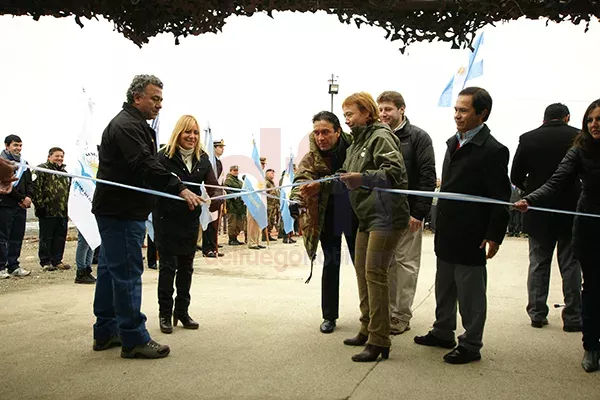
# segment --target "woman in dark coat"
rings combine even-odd
[[[185,202],[160,198],[153,214],[156,247],[160,256],[159,269],[158,296],[160,329],[164,333],[172,333],[174,323],[175,327],[179,320],[186,329],[197,329],[199,325],[189,316],[188,311],[194,259],[199,228],[199,219],[202,208],[198,207],[194,210],[190,210]],[[193,116],[184,115],[177,122],[168,144],[158,152],[159,160],[167,170],[176,175],[184,182],[205,183],[209,185],[218,185],[212,166],[207,155],[202,149],[199,137],[199,124]],[[218,209],[221,201],[215,201],[210,204],[211,211]],[[190,190],[197,194],[201,191],[200,186],[189,186]],[[173,308],[174,281],[177,289],[177,294]],[[207,189],[209,195],[213,195],[214,189]]]
[[[590,104],[585,113],[581,131],[575,140],[574,146],[570,149],[552,177],[541,187],[515,204],[516,208],[526,212],[528,206],[545,206],[548,201],[561,192],[574,176],[578,176],[582,183],[582,189],[578,203],[577,211],[587,213],[600,214],[600,98]],[[598,238],[600,238],[600,218],[575,216],[572,237],[575,256],[580,262],[583,275],[582,308],[582,325],[584,356],[582,362],[583,369],[587,372],[599,370],[600,354],[600,253],[598,249]]]

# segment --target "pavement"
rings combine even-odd
[[[336,331],[327,335],[319,333],[321,264],[317,261],[312,282],[304,284],[309,271],[301,244],[285,245],[278,241],[267,250],[255,251],[242,247],[224,247],[225,257],[218,259],[196,258],[190,315],[201,324],[197,331],[178,328],[170,335],[159,333],[156,291],[158,273],[147,269],[143,277],[143,310],[148,317],[147,326],[154,339],[171,347],[171,356],[158,360],[132,360],[120,358],[118,348],[100,352],[92,351],[93,285],[74,285],[71,279],[0,293],[0,337],[2,345],[0,399],[353,399],[600,399],[600,373],[585,373],[580,366],[582,354],[581,333],[563,333],[559,309],[552,304],[562,302],[560,277],[557,266],[553,266],[551,287],[549,325],[541,329],[531,329],[526,311],[527,240],[507,237],[498,256],[488,264],[488,315],[481,361],[466,365],[448,365],[441,360],[447,350],[419,346],[413,343],[413,336],[427,333],[433,321],[435,305],[433,290],[435,267],[432,236],[425,235],[423,245],[423,257],[410,332],[393,337],[390,359],[374,363],[355,363],[349,358],[361,349],[344,346],[342,341],[358,332],[358,299],[354,271],[346,252],[341,274],[340,317]]]

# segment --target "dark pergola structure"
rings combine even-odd
[[[588,31],[590,20],[600,18],[600,0],[120,0],[1,0],[0,5],[0,15],[30,15],[36,20],[43,16],[66,17],[73,16],[78,24],[83,27],[82,18],[92,19],[101,16],[113,22],[116,30],[139,46],[147,43],[150,37],[166,32],[173,33],[177,45],[180,37],[221,31],[228,16],[250,16],[257,13],[265,13],[271,16],[273,11],[311,12],[322,11],[337,15],[341,23],[376,26],[383,28],[387,32],[386,39],[401,42],[401,52],[413,42],[438,40],[452,43],[454,48],[470,45],[477,30],[488,24],[522,18],[541,19],[558,22],[567,21],[577,24],[584,22]]]

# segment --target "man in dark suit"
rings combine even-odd
[[[202,234],[202,252],[204,257],[215,258],[225,256],[218,249],[223,246],[218,245],[218,239],[219,223],[221,219],[222,208],[219,208],[217,218],[210,223]],[[222,177],[223,167],[220,157],[223,155],[225,145],[224,140],[218,140],[213,143],[215,156],[216,168],[215,174],[220,185],[223,181]]]
[[[437,206],[437,225],[435,233],[435,248],[437,263],[435,287],[436,301],[436,318],[432,329],[427,335],[414,337],[416,344],[454,349],[443,357],[445,362],[453,364],[461,364],[479,360],[487,309],[486,287],[487,283],[486,260],[496,256],[506,232],[509,216],[506,206],[439,199]],[[509,201],[511,188],[508,172],[509,150],[491,135],[486,123],[492,108],[492,98],[486,90],[473,86],[461,91],[455,105],[455,120],[458,132],[447,141],[448,146],[443,165],[441,191],[467,194]],[[458,337],[459,342],[457,347],[455,339],[457,300],[465,333]]]
[[[551,265],[554,249],[558,245],[558,262],[563,283],[563,291],[565,306],[562,313],[563,329],[568,332],[581,332],[581,290],[582,282],[580,265],[573,257],[573,250],[571,244],[571,232],[574,218],[568,215],[531,211],[523,215],[524,232],[529,235],[529,256],[530,260],[528,280],[528,301],[527,310],[533,327],[540,328],[548,324],[547,316],[549,311],[547,304]],[[548,106],[545,111],[543,126],[521,135],[518,148],[512,166],[511,181],[528,195],[543,185],[552,175],[572,144],[578,130],[568,125],[570,117],[569,110],[565,105],[557,103]],[[574,178],[569,188],[555,198],[552,208],[574,211],[580,194],[580,181]]]

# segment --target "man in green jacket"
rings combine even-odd
[[[70,269],[69,265],[63,263],[63,258],[68,226],[68,200],[71,180],[67,177],[43,172],[35,172],[33,203],[35,207],[35,213],[39,221],[39,260],[43,270],[48,271],[53,271],[57,269],[65,270]],[[67,172],[63,163],[64,157],[64,151],[58,147],[53,147],[49,150],[47,162],[37,167],[63,172]]]
[[[226,203],[228,223],[229,245],[242,245],[243,243],[239,242],[237,238],[240,233],[244,228],[246,216],[246,207],[241,197],[236,197],[238,198],[227,199]],[[242,189],[244,183],[238,178],[239,170],[237,165],[230,166],[230,171],[226,178],[224,185],[227,187]],[[227,193],[236,193],[237,191],[228,190]]]
[[[319,328],[322,333],[330,333],[334,331],[339,312],[339,274],[342,255],[341,250],[342,233],[345,237],[353,264],[357,221],[349,201],[348,192],[332,193],[332,186],[330,182],[305,184],[293,189],[290,196],[292,200],[300,201],[305,212],[299,217],[305,247],[311,262],[311,277],[312,275],[312,265],[316,257],[317,247],[320,240],[324,255],[322,282],[322,314],[324,320]],[[313,116],[313,130],[310,136],[310,150],[299,163],[295,176],[294,183],[316,180],[335,173],[343,164],[346,158],[346,150],[352,142],[352,136],[343,132],[336,115],[327,111],[323,111]],[[290,209],[292,216],[298,216],[298,207],[291,204]]]

